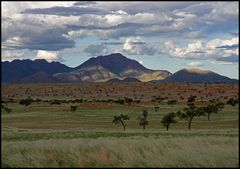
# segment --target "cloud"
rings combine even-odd
[[[189,43],[186,47],[179,47],[175,45],[172,41],[168,41],[164,43],[166,50],[166,51],[171,57],[178,58],[190,58],[190,59],[202,57],[204,52],[203,51],[203,45],[201,41],[197,41],[193,43]]]
[[[62,2],[51,1],[47,2],[2,2],[2,49],[22,49],[52,51],[58,51],[66,49],[71,49],[75,46],[75,42],[79,43],[84,42],[84,37],[93,36],[101,39],[103,38],[119,40],[133,37],[152,38],[158,38],[162,41],[166,39],[171,40],[178,39],[180,44],[189,43],[184,46],[178,46],[176,42],[172,42],[174,47],[171,49],[165,48],[166,52],[172,57],[190,59],[196,58],[200,59],[228,57],[238,55],[237,49],[237,45],[229,43],[224,44],[221,37],[228,37],[231,32],[238,35],[238,23],[239,15],[238,2],[140,2],[95,2],[91,1],[71,2]],[[156,53],[156,49],[147,44],[136,44],[141,42],[124,42],[126,48],[120,51],[131,54],[149,54],[151,55]],[[207,44],[206,38],[211,39],[216,39],[220,39],[221,43],[214,41],[212,46]],[[116,43],[108,44],[107,43],[102,45],[122,45]],[[229,58],[224,60],[235,60]],[[202,45],[197,49],[198,44]]]
[[[74,5],[75,6],[83,6],[96,5],[97,3],[93,1],[83,1],[79,2],[75,2]]]
[[[239,62],[239,56],[237,55],[233,55],[225,57],[220,57],[215,60],[217,61],[230,62],[234,62],[232,63],[237,62]]]
[[[130,38],[126,38],[124,43],[123,44],[123,48],[119,50],[117,50],[117,52],[121,52],[132,55],[154,55],[157,51],[156,49],[151,46],[147,45],[146,42],[145,42],[139,37],[128,37]]]
[[[27,9],[20,13],[27,14],[40,14],[51,15],[68,16],[74,15],[76,16],[86,14],[96,14],[94,15],[102,14],[106,14],[106,12],[102,10],[96,8],[86,7],[78,7],[74,6],[68,7],[64,7],[54,6],[56,7],[47,8],[43,8]]]
[[[169,41],[165,42],[165,47],[164,51],[169,55],[174,58],[189,59],[203,59],[207,60],[209,59],[218,61],[233,62],[238,62],[239,50],[238,44],[239,42],[238,37],[234,38],[228,39],[214,39],[207,42],[198,41],[191,43],[188,44],[184,47],[177,46],[173,41]]]
[[[139,63],[143,65],[144,61],[142,60],[138,61]]]
[[[8,51],[2,51],[1,57],[2,55],[2,61],[10,61],[16,59],[20,59],[24,58],[24,52],[20,51],[12,51],[6,50]]]
[[[54,27],[48,26],[44,24],[30,24],[22,22],[23,21],[15,22],[14,21],[8,26],[4,27],[2,30],[3,35],[7,35],[2,39],[2,47],[6,49],[19,49],[40,50],[61,50],[65,48],[70,48],[74,47],[75,43],[75,42],[67,37],[63,36],[67,32],[66,28],[62,27]]]
[[[220,61],[212,61],[209,63],[216,65],[216,64],[219,65],[231,65],[236,64],[234,62],[230,62]]]
[[[230,49],[235,49],[239,48],[239,44],[235,44],[231,45],[225,45],[217,47],[216,48]]]
[[[60,62],[64,61],[59,55],[58,57],[58,52],[54,51],[50,51],[38,50],[36,57],[36,59],[44,59],[48,61],[62,61]]]
[[[122,42],[104,42],[101,44],[108,45],[122,45],[124,43]]]
[[[92,44],[90,45],[84,49],[84,52],[89,54],[91,56],[96,56],[108,54],[109,50],[108,50],[107,46],[106,46],[103,44],[95,44],[97,45]]]
[[[198,67],[203,66],[203,63],[196,61],[192,61],[194,62],[191,62],[187,65],[190,66],[194,66]]]

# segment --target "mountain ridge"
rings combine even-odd
[[[187,69],[185,68],[178,71],[173,74],[165,70],[154,70],[147,68],[142,65],[137,61],[133,59],[130,59],[123,55],[119,53],[114,53],[109,55],[93,57],[76,67],[69,67],[64,64],[55,61],[49,62],[43,59],[29,60],[31,59],[22,59],[24,60],[17,59],[10,62],[6,61],[1,62],[2,68],[2,83],[54,83],[89,82],[104,82],[113,81],[117,81],[116,79],[122,81],[127,78],[136,79],[143,82],[176,82],[209,83],[235,83],[239,80],[229,78],[221,75],[209,70],[203,70],[195,68]]]
[[[184,68],[174,73],[170,76],[162,80],[152,82],[179,82],[198,83],[238,83],[238,80],[229,78],[230,77],[223,76],[219,74],[209,70],[203,70],[194,68],[190,69],[188,69]]]

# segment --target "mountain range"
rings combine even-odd
[[[88,60],[80,65],[74,68],[69,67],[59,62],[52,62],[50,63],[43,59],[38,59],[33,61],[28,59],[24,60],[14,60],[10,62],[7,61],[1,62],[2,70],[2,83],[57,83],[80,82],[112,82],[116,83],[125,82],[149,82],[147,81],[156,82],[179,82],[202,83],[237,83],[238,80],[229,78],[210,71],[201,70],[197,69],[183,69],[173,74],[165,70],[155,70],[149,69],[145,67],[135,60],[130,59],[126,57],[119,53],[114,53],[112,54],[103,56],[93,57]]]

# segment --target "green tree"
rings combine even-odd
[[[224,104],[222,102],[210,101],[212,102],[208,105],[204,107],[203,108],[204,113],[207,115],[208,121],[210,121],[210,116],[213,112],[214,113],[216,114],[224,108]]]
[[[171,100],[167,101],[167,104],[172,106],[171,107],[177,103],[177,101],[175,100]]]
[[[188,98],[187,105],[189,107],[184,108],[183,111],[184,112],[180,111],[177,112],[177,116],[181,119],[183,119],[187,120],[188,124],[188,129],[191,130],[191,126],[192,120],[195,118],[193,117],[204,115],[204,109],[201,107],[197,108],[195,105],[195,102],[196,96],[191,96]]]
[[[18,102],[22,105],[29,106],[33,100],[29,98],[25,99],[22,99]]]
[[[121,126],[122,124],[124,131],[126,126],[124,122],[126,120],[129,120],[131,118],[127,115],[120,114],[119,116],[115,116],[113,117],[113,121],[112,122],[116,124],[121,123]]]
[[[154,106],[155,113],[156,112],[160,109],[159,108],[158,106]]]
[[[148,111],[147,110],[143,110],[142,113],[142,115],[138,117],[139,121],[139,125],[143,127],[144,130],[145,128],[147,127],[145,126],[149,124],[147,119],[148,113]]]
[[[167,114],[162,118],[161,122],[164,127],[166,127],[167,132],[169,128],[171,123],[175,123],[178,121],[175,120],[176,114],[173,112]]]
[[[73,113],[74,112],[77,110],[77,106],[72,106],[71,104],[70,109]]]
[[[131,104],[133,101],[133,99],[129,98],[125,98],[125,102],[129,105],[131,105]]]
[[[231,98],[225,103],[230,105],[233,106],[234,106],[238,104],[239,102],[239,100],[237,99]]]
[[[4,108],[7,113],[11,113],[12,111],[13,110],[7,107]]]

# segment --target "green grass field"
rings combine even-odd
[[[9,113],[2,112],[2,167],[239,167],[238,152],[238,117],[239,113],[238,109],[238,105],[233,107],[228,105],[220,112],[211,116],[211,121],[207,121],[207,117],[197,117],[193,120],[191,132],[188,130],[186,121],[180,120],[175,124],[171,124],[169,132],[161,124],[161,120],[165,113],[182,109],[185,105],[178,104],[171,106],[164,104],[159,105],[160,109],[155,113],[152,105],[148,103],[134,104],[130,106],[111,103],[79,103],[78,108],[76,112],[70,112],[70,104],[52,105],[40,102],[41,103],[32,103],[30,106],[26,107],[17,103],[8,103],[8,106],[12,108],[13,112]],[[130,115],[130,120],[126,122],[126,131],[123,130],[121,125],[112,123],[113,116],[122,113]],[[145,131],[138,123],[138,117],[143,109],[147,109],[149,113],[148,117],[149,123]]]

